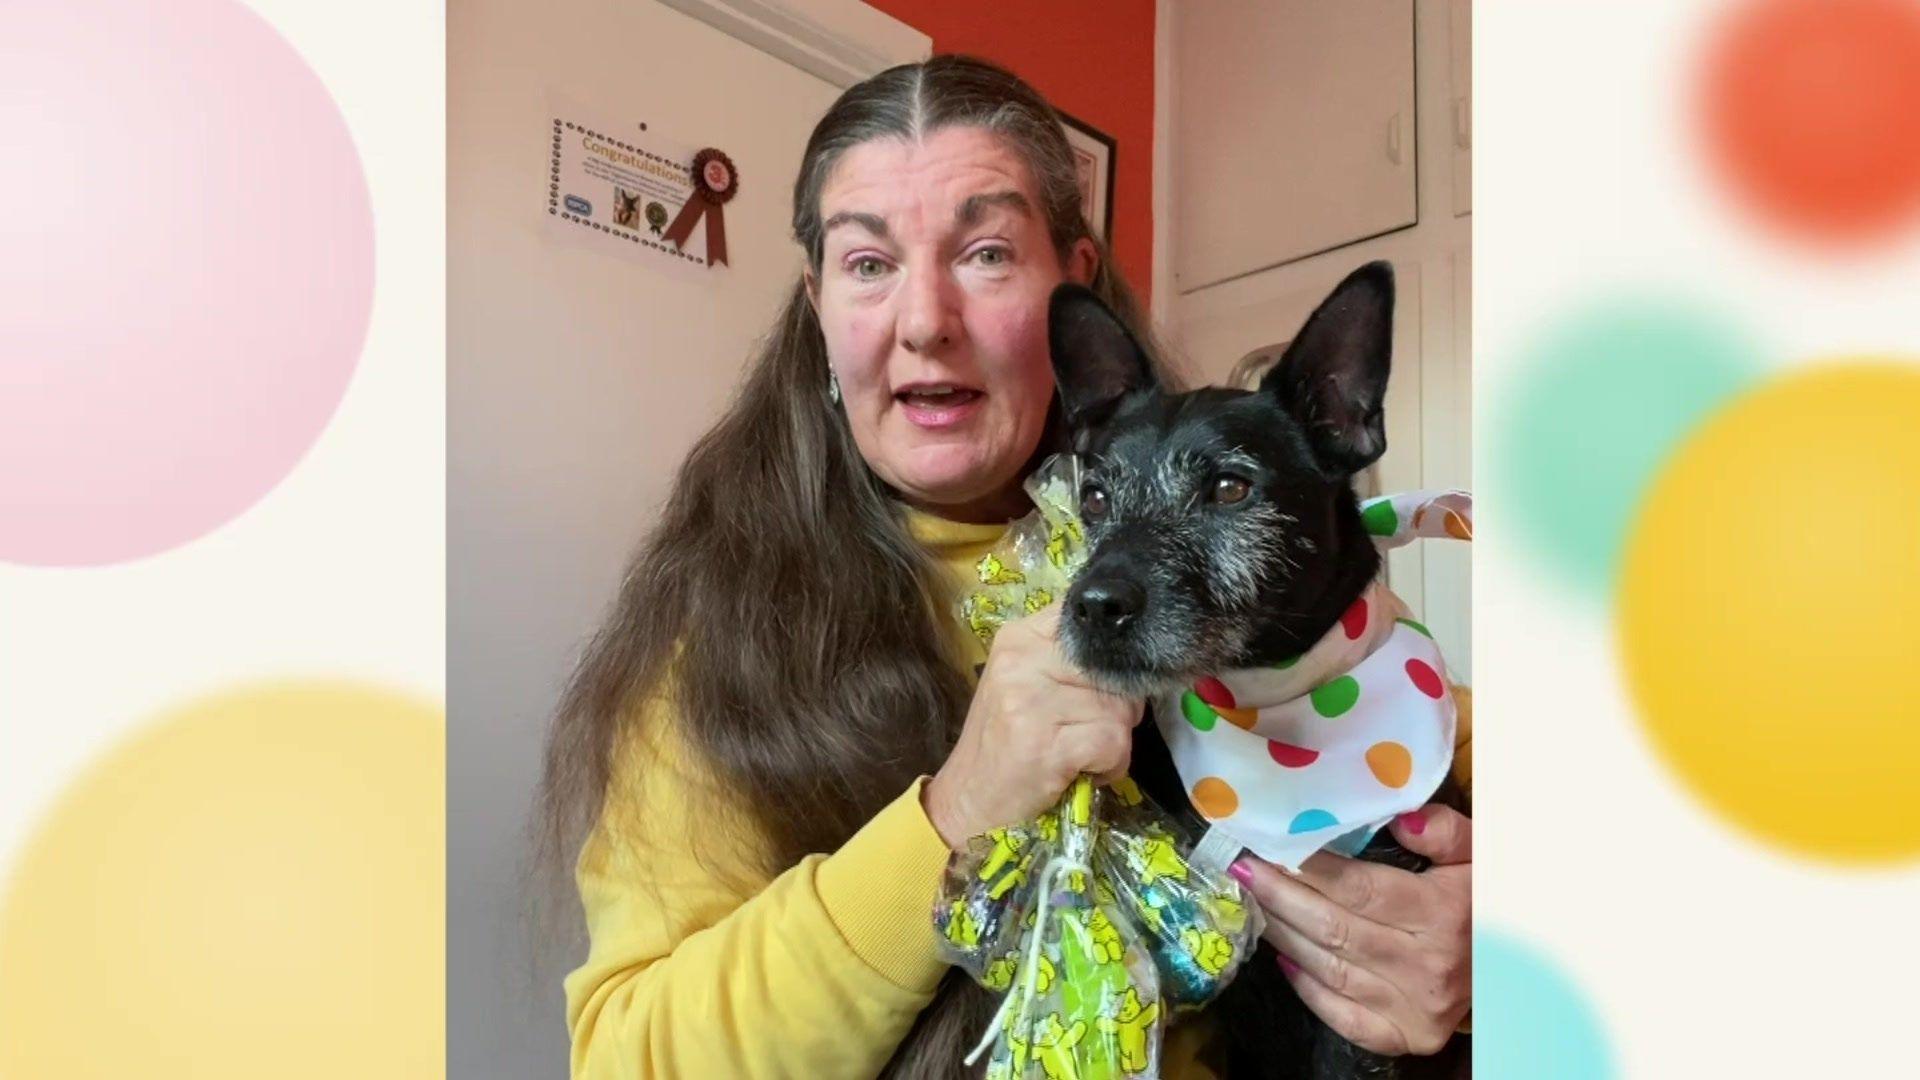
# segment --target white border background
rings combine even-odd
[[[92,569],[0,568],[0,876],[41,815],[88,764],[125,736],[177,705],[259,679],[312,678],[367,683],[442,703],[445,695],[445,23],[439,4],[254,0],[250,3],[316,71],[344,114],[369,186],[375,229],[375,283],[369,338],[340,406],[313,446],[283,481],[240,516],[193,542],[148,558]]]

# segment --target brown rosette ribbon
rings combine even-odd
[[[695,155],[691,169],[694,191],[664,234],[664,238],[683,249],[697,220],[704,215],[706,220],[707,265],[728,262],[722,212],[723,205],[736,195],[738,184],[737,172],[731,159],[718,149],[705,148]]]

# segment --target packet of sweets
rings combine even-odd
[[[987,1055],[987,1076],[997,1079],[1074,1076],[1094,1080],[1156,1074],[1169,1013],[1196,1010],[1219,994],[1257,943],[1262,920],[1239,882],[1190,863],[1191,840],[1126,777],[1103,789],[1083,775],[1055,807],[1032,821],[989,830],[950,861],[932,916],[947,958],[990,989],[1005,992],[1000,1010],[968,1061]],[[977,585],[962,598],[957,613],[988,646],[999,626],[1061,598],[1085,559],[1084,535],[1077,517],[1078,472],[1076,459],[1059,455],[1045,463],[1025,485],[1037,509],[1010,528],[1004,541],[976,564]]]

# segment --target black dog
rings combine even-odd
[[[1380,571],[1380,557],[1362,522],[1351,479],[1384,453],[1383,401],[1389,369],[1394,291],[1391,267],[1378,261],[1353,272],[1316,310],[1256,392],[1211,388],[1171,394],[1159,387],[1145,351],[1093,293],[1076,285],[1059,286],[1050,303],[1050,341],[1063,415],[1083,467],[1081,508],[1090,555],[1066,598],[1061,634],[1068,657],[1102,685],[1131,697],[1151,697],[1217,671],[1268,666],[1302,653],[1327,633]],[[1211,1010],[1222,1023],[1219,1069],[1227,1076],[1406,1077],[1449,1068],[1442,1059],[1389,1059],[1356,1048],[1316,1020],[1281,977],[1265,943]],[[1132,772],[1149,794],[1199,835],[1205,824],[1194,814],[1154,723],[1138,728]],[[1362,857],[1417,871],[1427,865],[1381,830]]]

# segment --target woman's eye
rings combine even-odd
[[[1006,248],[997,246],[991,246],[980,249],[974,253],[974,258],[983,266],[999,266],[1004,265],[1008,262],[1010,254]]]
[[[1211,501],[1217,504],[1229,505],[1241,502],[1250,494],[1251,484],[1242,478],[1231,476],[1222,476],[1215,479],[1210,494]]]
[[[852,268],[856,277],[862,280],[870,281],[876,279],[885,272],[885,264],[882,260],[872,257],[861,257],[852,263]]]
[[[1083,519],[1090,521],[1103,517],[1108,512],[1108,494],[1098,487],[1090,485],[1083,489],[1081,500],[1081,515]]]

